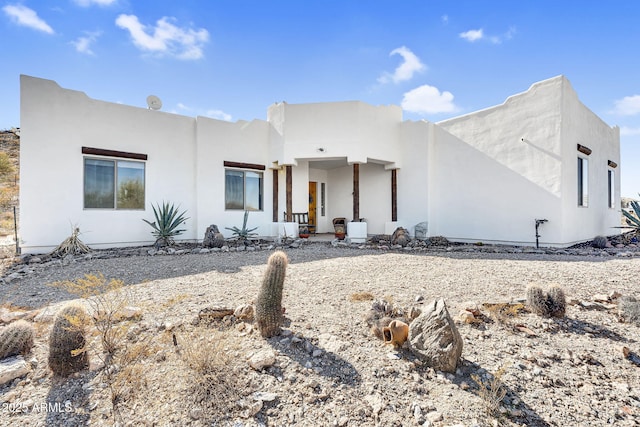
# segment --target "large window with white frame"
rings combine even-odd
[[[578,157],[577,170],[577,174],[578,206],[583,207],[588,207],[588,201],[589,197],[588,188],[588,159],[582,157]]]
[[[225,208],[229,210],[236,210],[259,211],[263,211],[263,189],[264,185],[263,172],[256,170],[225,169]]]
[[[138,161],[102,158],[84,157],[84,209],[93,209],[143,210],[145,206],[145,163]]]

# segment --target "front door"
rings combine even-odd
[[[309,204],[308,208],[309,214],[309,231],[312,233],[316,233],[316,224],[317,224],[316,220],[317,216],[316,211],[317,202],[316,204],[317,196],[317,182],[309,182]]]

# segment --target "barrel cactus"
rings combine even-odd
[[[540,288],[536,286],[528,287],[527,292],[526,300],[528,308],[534,313],[544,317],[555,317],[559,318],[564,317],[566,309],[566,300],[564,292],[562,288],[556,285],[552,285],[546,293]]]
[[[88,367],[88,356],[85,350],[86,343],[85,336],[85,330],[89,323],[90,319],[84,307],[78,303],[70,303],[63,308],[56,316],[50,336],[49,345],[49,355],[48,360],[49,366],[55,375],[66,376],[82,370]]]
[[[281,251],[276,251],[269,257],[267,269],[264,276],[261,289],[255,304],[255,317],[258,328],[262,336],[268,338],[279,334],[283,319],[282,304],[283,287],[288,261],[286,254]]]
[[[0,359],[21,354],[27,354],[32,348],[34,344],[34,338],[35,332],[32,324],[24,320],[19,320],[12,323],[0,330]]]

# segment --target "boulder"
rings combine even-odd
[[[399,245],[405,247],[411,240],[410,234],[409,234],[408,230],[402,227],[398,227],[394,232],[391,237],[391,245]]]
[[[211,248],[222,248],[225,244],[225,239],[223,235],[215,224],[212,224],[206,229],[203,241],[203,246]]]
[[[428,222],[424,221],[426,222],[421,222],[416,225],[415,228],[415,238],[419,240],[425,240],[429,237],[427,236],[428,232]]]
[[[463,341],[448,311],[444,299],[437,299],[425,308],[422,314],[412,321],[409,328],[409,340],[410,348],[414,354],[428,365],[434,369],[446,372],[455,373],[457,365],[462,353]]]

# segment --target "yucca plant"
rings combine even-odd
[[[154,215],[156,220],[153,223],[143,218],[143,221],[150,225],[153,228],[152,235],[156,237],[155,246],[165,246],[172,245],[174,241],[173,237],[183,233],[187,229],[179,229],[180,226],[185,223],[188,217],[185,217],[186,211],[179,213],[178,208],[173,203],[163,202],[162,205],[153,206]]]
[[[251,237],[259,234],[252,232],[260,227],[256,227],[249,229],[247,227],[247,223],[248,219],[249,211],[245,211],[242,229],[235,226],[230,228],[231,227],[225,227],[226,229],[231,230],[235,238],[240,241],[245,242]]]

